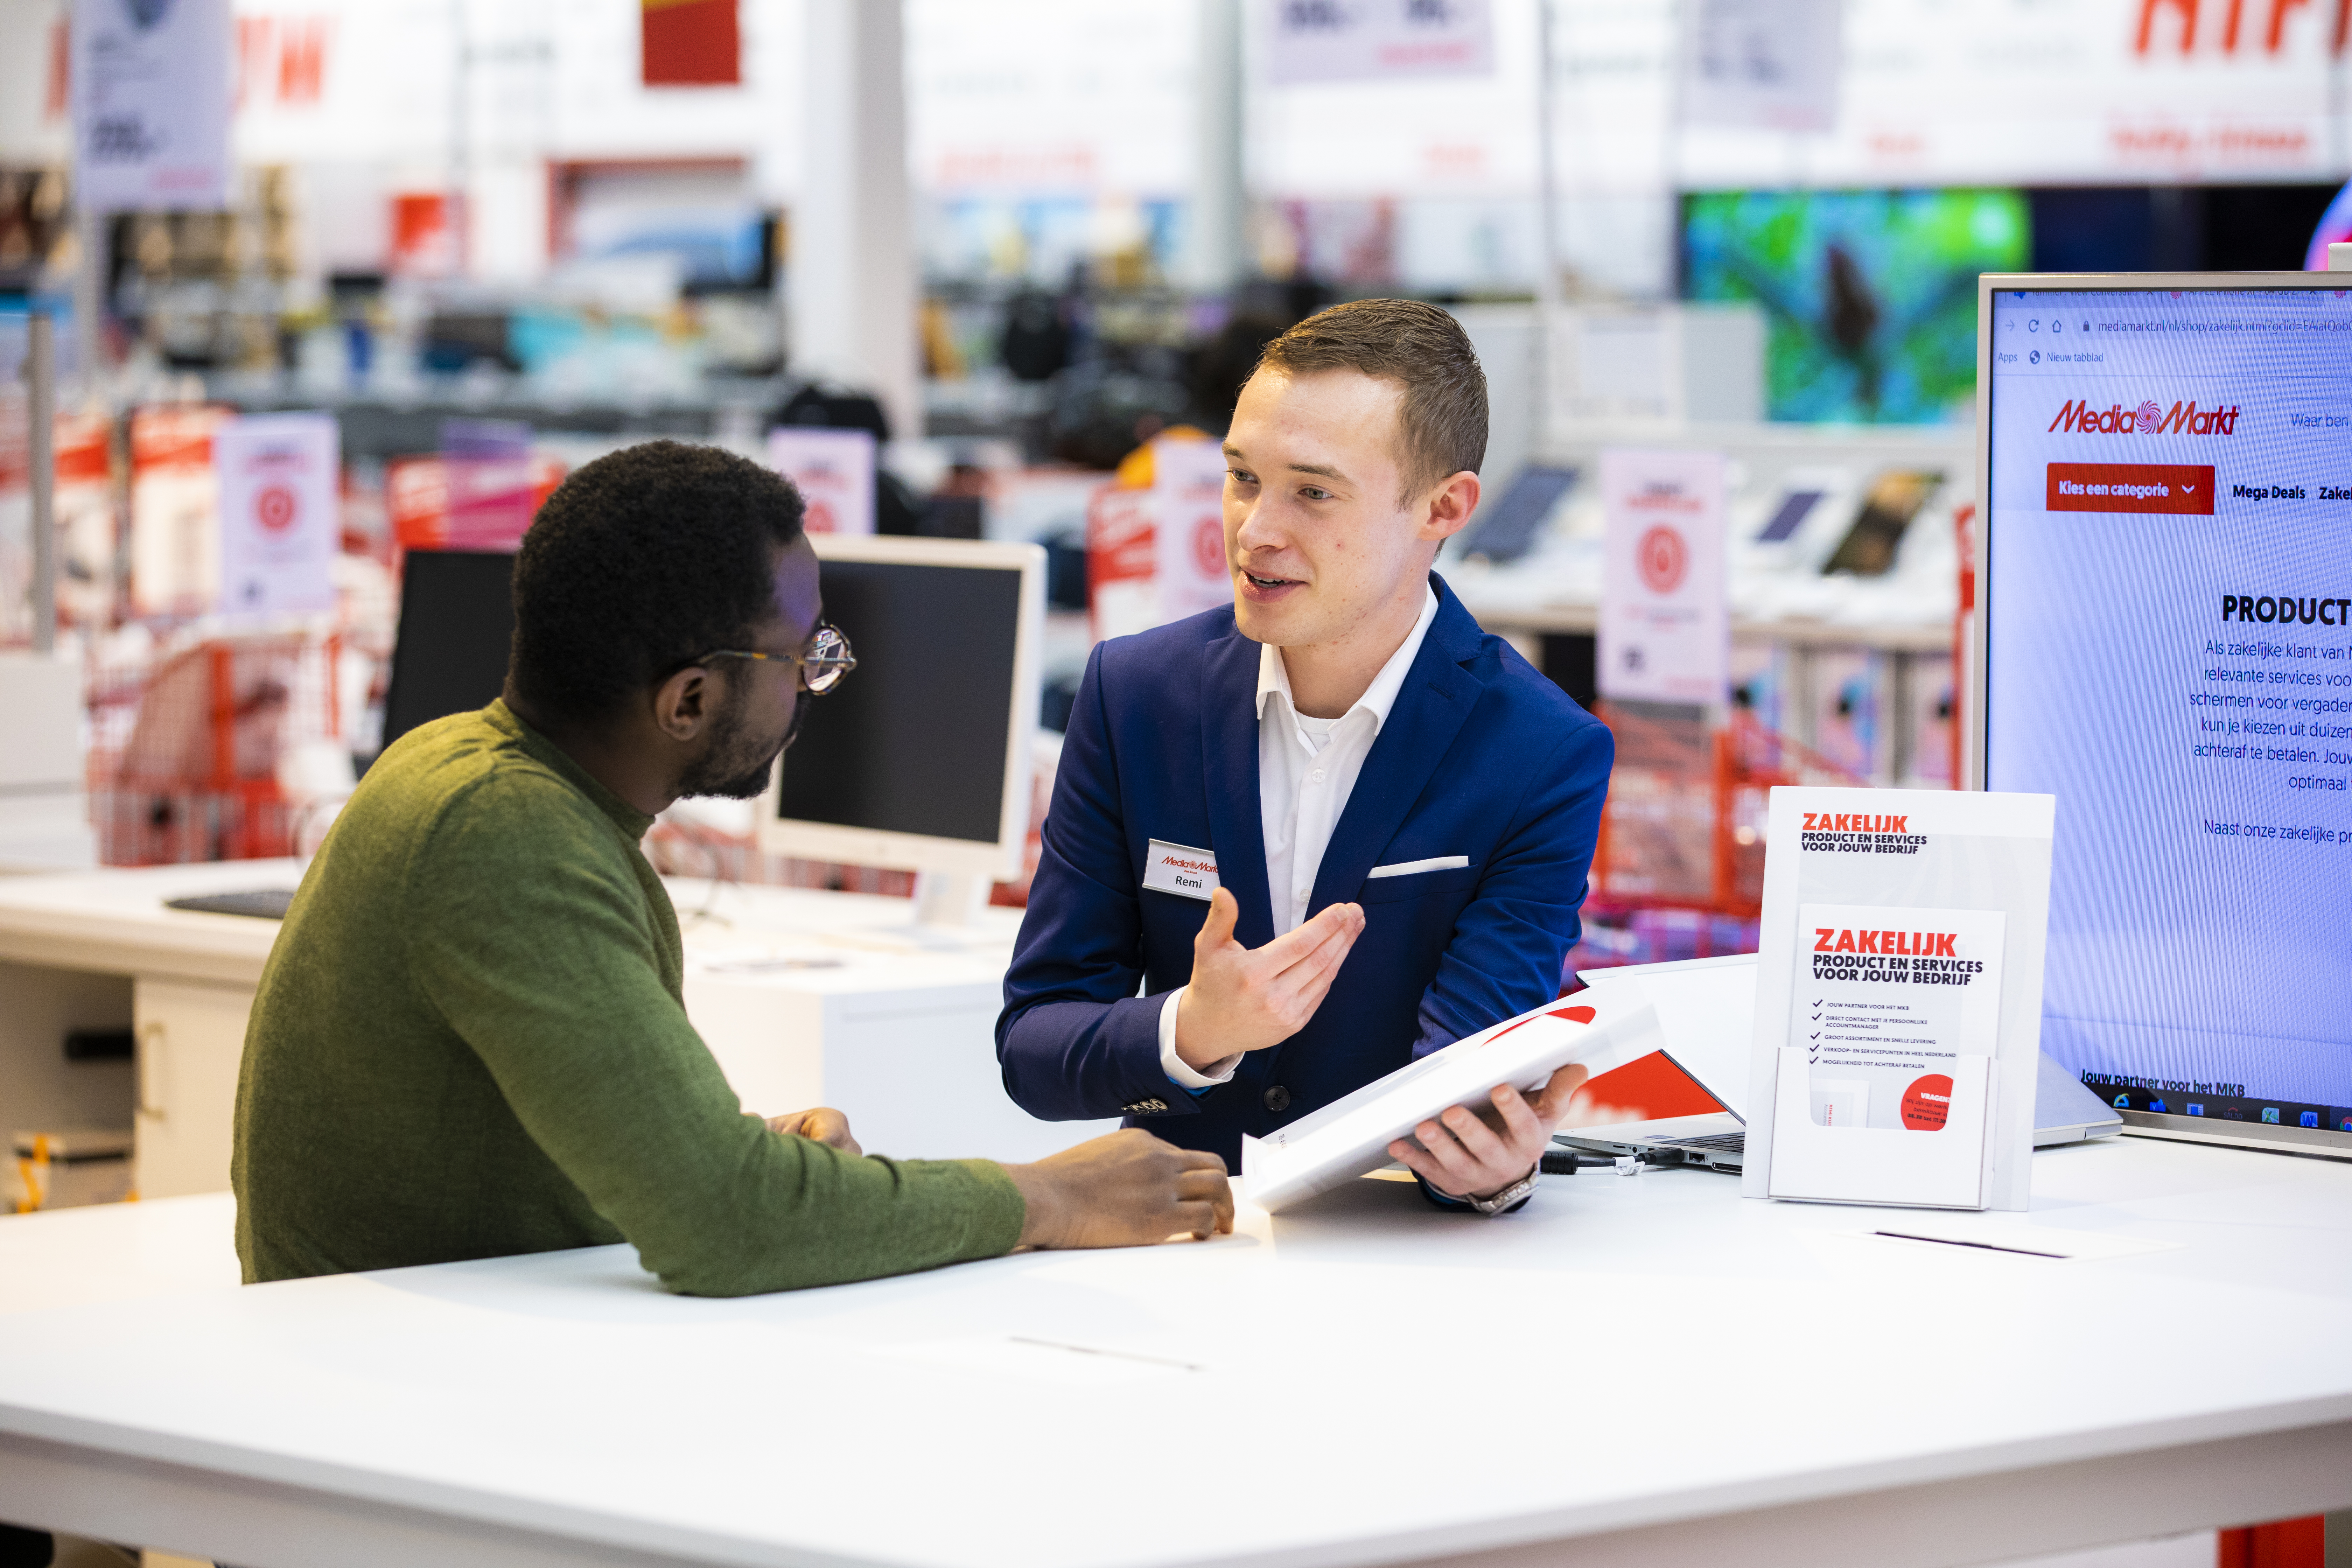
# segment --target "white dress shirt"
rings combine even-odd
[[[1412,628],[1355,704],[1340,718],[1327,720],[1302,715],[1296,708],[1281,649],[1263,644],[1255,701],[1259,717],[1259,781],[1264,847],[1275,933],[1278,937],[1304,924],[1323,856],[1369,755],[1440,606],[1433,591],[1425,590],[1424,605]],[[1171,1081],[1199,1090],[1231,1079],[1240,1059],[1239,1052],[1212,1064],[1205,1072],[1190,1068],[1176,1053],[1177,1005],[1186,986],[1167,993],[1158,1025],[1161,1065]]]

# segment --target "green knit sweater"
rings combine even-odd
[[[630,1241],[646,1268],[682,1293],[738,1295],[871,1278],[1000,1254],[1015,1245],[1025,1214],[1020,1193],[994,1163],[857,1158],[805,1139],[779,1135],[745,1112],[684,1013],[679,930],[667,895],[636,846],[650,823],[497,702],[414,731],[373,764],[306,875],[259,984],[238,1082],[233,1166],[238,1250],[248,1282]]]

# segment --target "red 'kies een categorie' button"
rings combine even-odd
[[[2213,515],[2214,469],[2211,466],[2136,464],[2050,463],[2047,468],[2047,510]]]

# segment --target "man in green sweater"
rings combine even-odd
[[[819,1109],[766,1121],[746,1114],[684,1013],[679,930],[667,894],[637,846],[655,815],[682,795],[757,795],[805,703],[855,663],[819,614],[817,567],[793,487],[760,466],[716,450],[656,441],[587,464],[550,498],[522,544],[515,569],[516,632],[505,695],[485,710],[424,725],[385,751],[342,813],[302,883],[265,972],[251,1018],[237,1097],[233,1175],[244,1277],[254,1281],[628,1241],[670,1289],[733,1296],[876,1277],[1039,1247],[1130,1245],[1230,1230],[1233,1203],[1222,1163],[1129,1129],[1028,1165],[863,1156],[839,1111]]]

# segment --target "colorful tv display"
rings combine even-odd
[[[1914,424],[1972,418],[1976,357],[1976,279],[1981,272],[2020,270],[2029,266],[2031,226],[2027,198],[2013,190],[1955,189],[1938,191],[1696,194],[1684,197],[1683,293],[1693,300],[1757,302],[1769,316],[1767,416],[1775,421]]]

